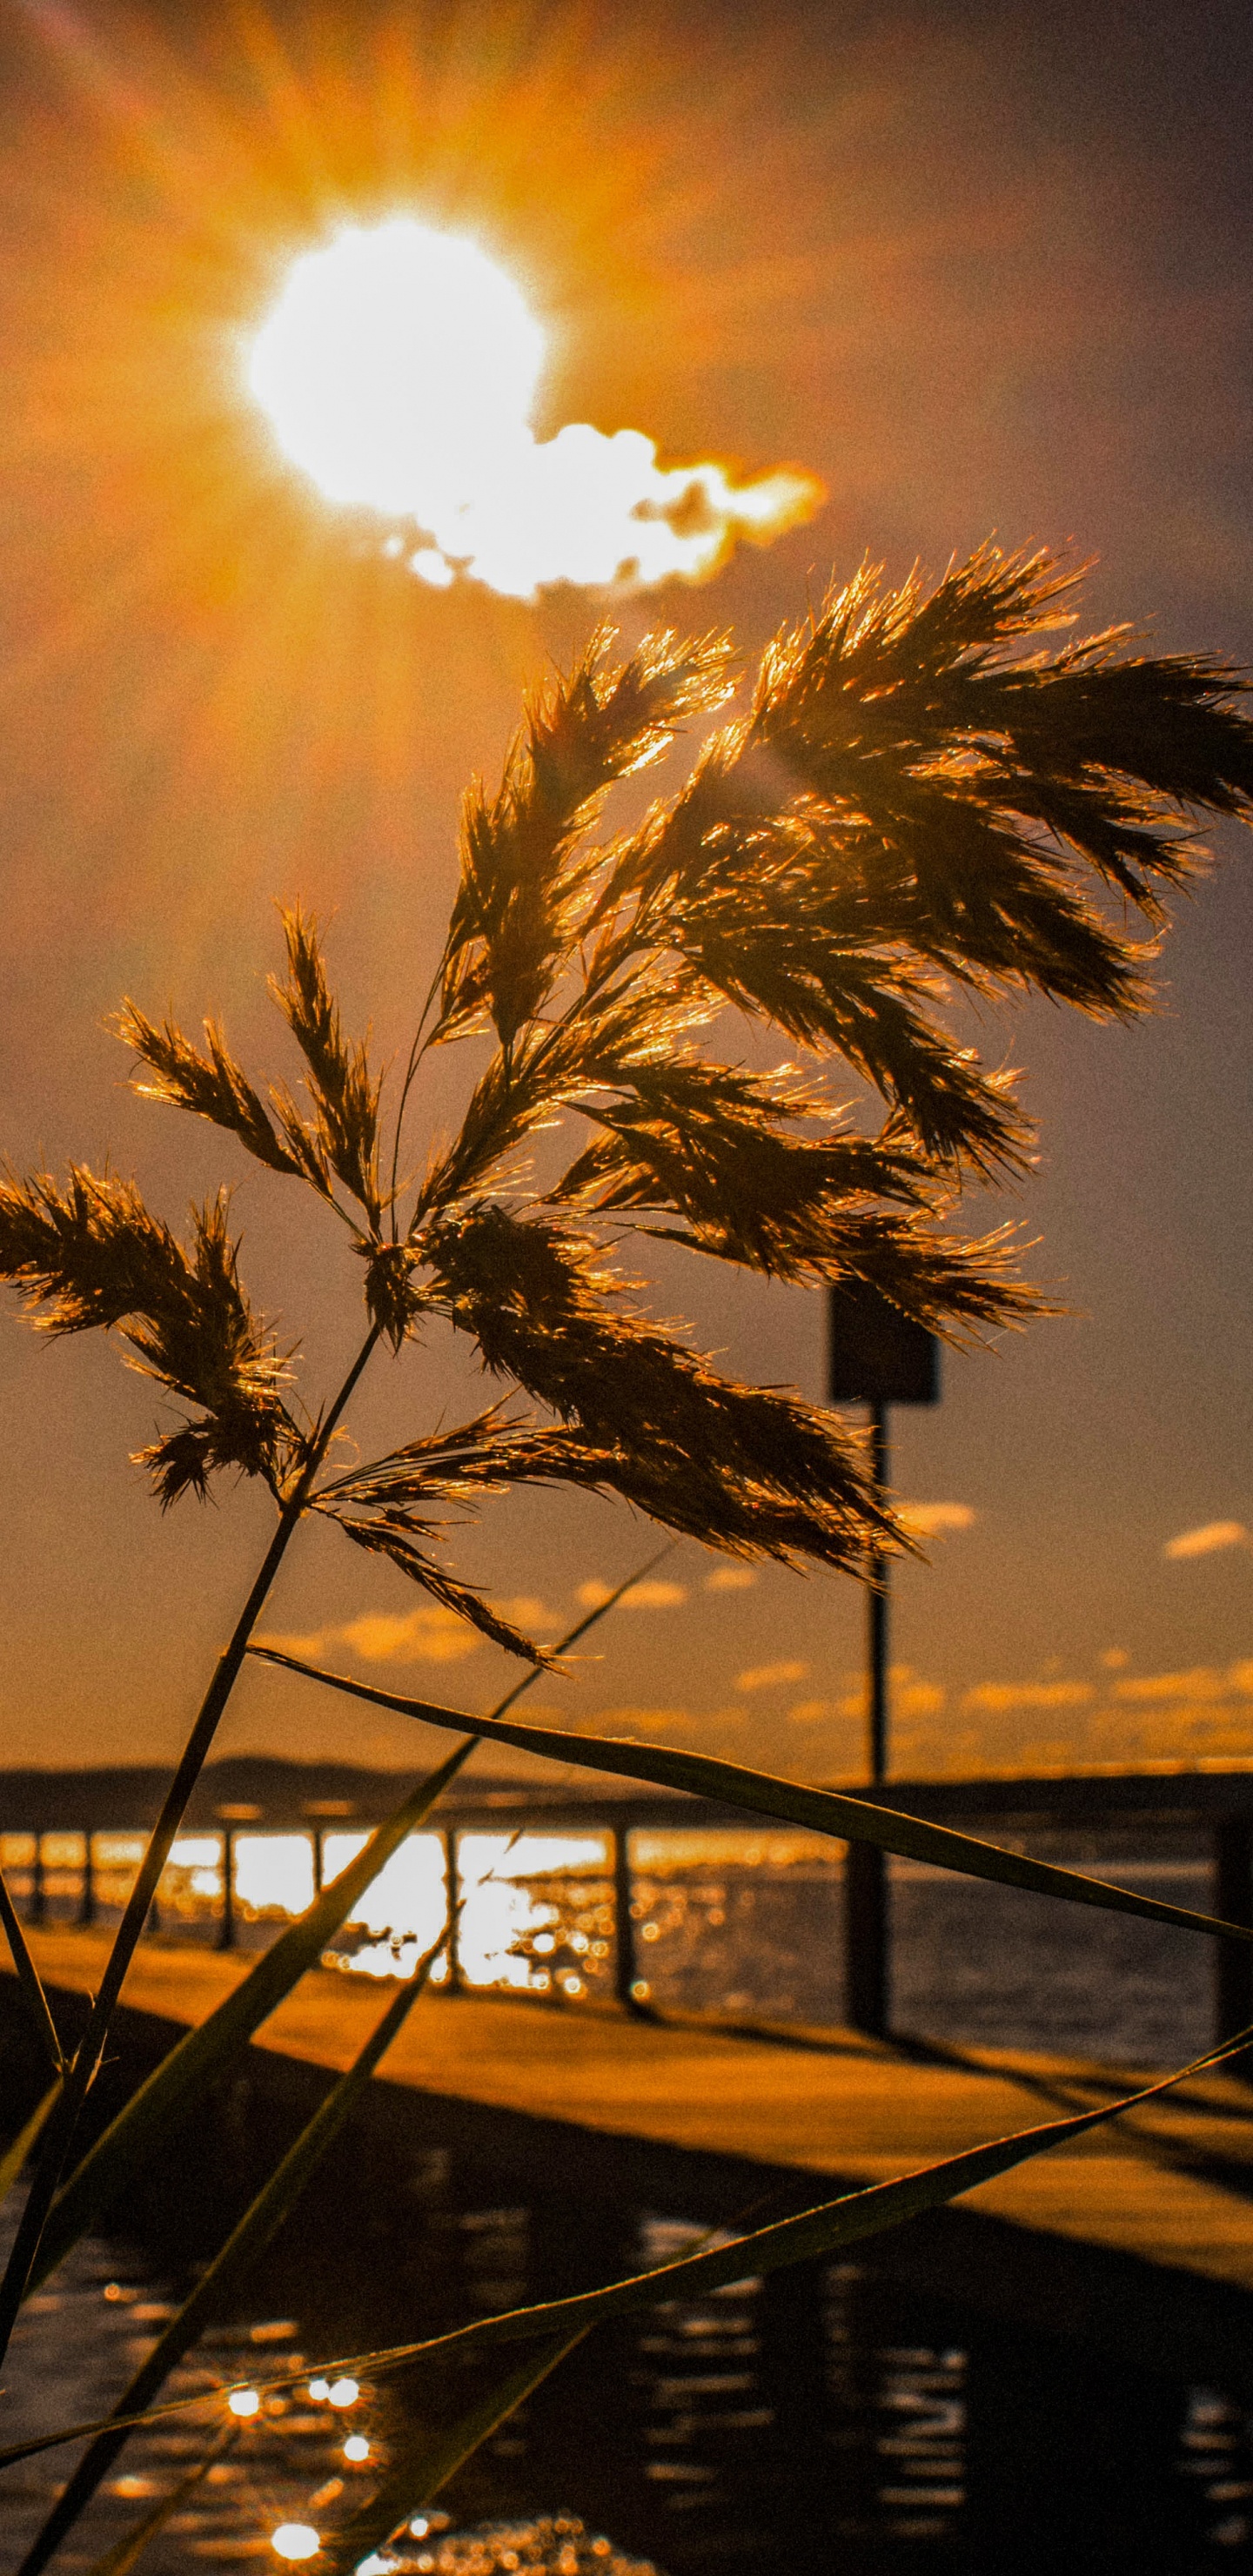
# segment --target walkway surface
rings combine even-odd
[[[874,2042],[840,2030],[802,2031],[677,2016],[645,2022],[600,2005],[554,2007],[522,1999],[431,1994],[420,1999],[383,2064],[391,2082],[584,2128],[789,2167],[853,2184],[907,2172],[973,2144],[1083,2109],[1130,2089],[1137,2075],[1069,2058],[1008,2051]],[[972,2206],[1033,2230],[1122,2252],[1253,2292],[1253,2085],[1211,2074],[1065,2149],[1042,2157],[970,2195]],[[389,1997],[370,1980],[315,1970],[261,2030],[256,2044],[331,2069],[347,2066]],[[126,2005],[187,2024],[199,2022],[246,1971],[248,1961],[154,1940],[141,1946],[123,1992]],[[98,1982],[108,1943],[95,1932],[57,1929],[31,1933],[31,1946],[48,1987],[88,1992]]]

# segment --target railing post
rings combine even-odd
[[[83,1857],[78,1914],[78,1921],[81,1927],[91,1927],[95,1922],[97,1912],[94,1869],[93,1834],[88,1828],[83,1835]]]
[[[1223,1920],[1244,1925],[1253,1925],[1253,1823],[1243,1818],[1226,1817],[1215,1827],[1213,1847],[1213,1912]],[[1221,1941],[1214,1943],[1215,2042],[1221,2043],[1253,2023],[1253,1945]],[[1246,2077],[1253,2075],[1253,2063],[1247,2055],[1230,2063],[1229,2070]]]
[[[462,1992],[462,1982],[459,1935],[461,1893],[456,1828],[450,1825],[445,1828],[443,1836],[445,1857],[446,1898],[449,1928],[446,1949],[447,1972],[446,1989],[450,1994]]]
[[[234,1832],[228,1824],[222,1827],[221,1877],[222,1881],[222,1910],[215,1946],[219,1952],[228,1952],[234,1949],[236,1936],[234,1873]]]
[[[630,1848],[631,1825],[623,1818],[611,1830],[614,1897],[614,1986],[616,2001],[637,2016],[643,2008],[642,2000],[635,1990],[639,1982],[632,1909],[633,1889]]]
[[[314,1897],[322,1895],[324,1884],[324,1836],[321,1827],[313,1829],[310,1836],[312,1851],[313,1878]]]
[[[845,1927],[845,2011],[850,2027],[869,2036],[884,2037],[888,2026],[888,1914],[887,1857],[879,1847],[861,1842],[847,1844],[844,1879]]]
[[[34,1843],[30,1888],[29,1912],[28,1919],[33,1926],[42,1926],[46,1920],[47,1901],[43,1853],[43,1834],[38,1830],[33,1837]]]

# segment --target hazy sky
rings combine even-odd
[[[1253,660],[1249,416],[1253,24],[1235,3],[776,7],[768,39],[741,7],[153,8],[3,0],[0,129],[0,538],[4,567],[1,1141],[16,1164],[112,1157],[171,1219],[221,1176],[236,1182],[249,1286],[304,1346],[310,1391],[324,1385],[358,1330],[356,1266],[289,1185],[257,1173],[211,1132],[133,1100],[104,1017],[125,992],[192,1025],[217,1010],[253,1068],[291,1072],[263,986],[277,947],[272,897],[300,894],[328,919],[350,1024],[371,1020],[384,1057],[404,1048],[451,894],[457,793],[473,768],[494,774],[524,682],[579,643],[601,604],[568,589],[531,608],[466,584],[433,591],[279,465],[241,384],[245,346],[292,258],[342,224],[398,211],[477,237],[516,278],[550,337],[538,426],[644,430],[667,456],[806,467],[829,494],[818,517],[714,578],[623,603],[620,622],[733,623],[749,647],[868,550],[897,576],[996,533],[1095,553],[1090,622],[1151,621],[1155,640]],[[1041,1239],[1031,1261],[1075,1313],[947,1368],[941,1408],[894,1419],[897,1490],[963,1519],[895,1588],[896,1748],[901,1767],[1253,1748],[1250,1437],[1250,873],[1236,835],[1168,942],[1161,1015],[1130,1032],[1095,1029],[1039,1006],[987,1032],[992,1053],[1023,1064],[1044,1137],[1040,1177],[1005,1208]],[[0,1324],[4,1761],[145,1760],[173,1752],[266,1529],[265,1498],[243,1490],[160,1517],[126,1455],[153,1434],[154,1395],[101,1340],[39,1347],[14,1310]],[[855,1764],[863,1606],[848,1582],[763,1574],[750,1588],[709,1590],[718,1561],[685,1547],[658,1574],[666,1594],[606,1625],[577,1681],[541,1685],[532,1702],[815,1774]],[[294,1548],[267,1623],[388,1684],[484,1707],[502,1681],[492,1649],[454,1656],[403,1580],[322,1530]],[[461,1568],[558,1616],[648,1554],[652,1534],[621,1509],[526,1498],[458,1543]],[[822,1395],[819,1301],[672,1261],[657,1299],[738,1370]],[[222,1746],[404,1761],[414,1732],[258,1673],[237,1694]],[[442,1343],[375,1370],[353,1424],[367,1453],[477,1394],[462,1356]]]

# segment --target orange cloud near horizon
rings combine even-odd
[[[1201,1525],[1179,1533],[1165,1544],[1162,1555],[1169,1561],[1182,1561],[1239,1548],[1253,1547],[1253,1538],[1245,1525],[1235,1520],[1223,1520]]]

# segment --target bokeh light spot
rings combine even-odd
[[[316,2555],[321,2546],[320,2535],[311,2525],[293,2522],[280,2525],[271,2535],[271,2545],[276,2554],[285,2560],[294,2562],[307,2560]]]

